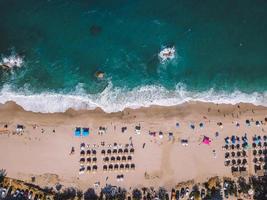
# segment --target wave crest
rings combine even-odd
[[[258,93],[256,92],[249,94],[236,91],[232,93],[222,92],[217,92],[212,89],[202,92],[194,92],[187,90],[185,86],[178,84],[175,90],[168,90],[164,87],[155,85],[138,87],[130,91],[126,89],[113,87],[111,83],[103,92],[97,94],[87,94],[81,87],[77,87],[75,91],[68,94],[48,92],[37,94],[31,94],[30,91],[24,90],[20,92],[16,92],[7,85],[0,91],[0,103],[4,103],[8,101],[13,101],[28,111],[47,113],[61,112],[65,112],[67,109],[72,108],[76,110],[85,110],[83,109],[91,110],[99,107],[108,113],[113,112],[121,111],[127,108],[133,108],[148,107],[152,105],[171,106],[181,104],[190,101],[197,101],[219,103],[235,104],[241,102],[267,106],[267,93]]]

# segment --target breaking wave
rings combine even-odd
[[[186,87],[180,84],[177,85],[175,90],[168,90],[164,87],[155,85],[149,86],[137,87],[130,91],[126,89],[117,88],[110,85],[102,92],[98,94],[87,94],[80,86],[73,92],[68,94],[47,92],[38,94],[31,94],[30,91],[24,90],[20,92],[15,92],[6,84],[0,92],[0,103],[4,103],[8,101],[13,101],[28,111],[47,113],[63,112],[70,108],[77,110],[85,110],[83,109],[91,110],[99,107],[108,113],[113,112],[121,111],[127,108],[133,108],[148,107],[152,105],[169,106],[181,104],[190,101],[197,101],[219,103],[235,104],[241,102],[267,106],[267,93],[257,93],[257,92],[248,94],[237,91],[232,93],[222,92],[217,92],[212,89],[204,92],[194,92],[186,90]]]

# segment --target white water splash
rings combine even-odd
[[[51,93],[47,92],[38,94],[32,94],[26,89],[20,92],[14,92],[7,84],[0,92],[0,103],[4,103],[8,101],[13,101],[24,108],[26,110],[30,111],[48,113],[59,112],[63,112],[70,108],[77,110],[85,109],[90,110],[99,107],[108,113],[113,112],[121,111],[127,108],[133,108],[148,107],[152,105],[169,106],[181,104],[190,101],[197,101],[218,103],[235,104],[241,102],[267,106],[267,92],[261,93],[256,92],[248,94],[237,91],[232,93],[220,92],[216,92],[212,89],[204,92],[196,92],[188,91],[183,85],[178,84],[175,90],[168,90],[161,86],[152,85],[150,86],[137,87],[130,91],[126,89],[116,88],[110,84],[102,93],[91,95],[93,94],[86,94],[81,85],[77,87],[75,91],[69,94]]]

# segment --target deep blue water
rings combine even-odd
[[[28,109],[43,111],[53,103],[53,109],[46,109],[50,111],[61,111],[68,108],[69,98],[78,98],[85,108],[100,106],[110,111],[133,105],[165,104],[175,104],[187,99],[198,99],[215,101],[224,98],[226,102],[245,101],[265,104],[265,91],[267,91],[267,1],[261,0],[206,0],[202,1],[190,0],[168,0],[164,1],[146,0],[46,0],[0,0],[0,53],[4,58],[15,52],[23,58],[24,62],[23,67],[12,72],[0,71],[1,102],[14,100]],[[164,45],[174,45],[177,51],[176,59],[164,64],[160,63],[157,54]],[[29,104],[33,104],[35,95],[39,96],[39,101],[44,93],[50,102],[43,102],[31,107]],[[93,74],[99,69],[105,72],[105,80],[97,80]],[[62,99],[64,99],[64,108],[57,108]],[[74,107],[74,103],[70,103],[69,107]]]

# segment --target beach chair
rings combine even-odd
[[[81,135],[81,128],[80,127],[76,127],[74,134],[76,137],[80,137]]]
[[[83,128],[82,131],[82,136],[87,137],[85,136],[89,136],[89,128]]]

